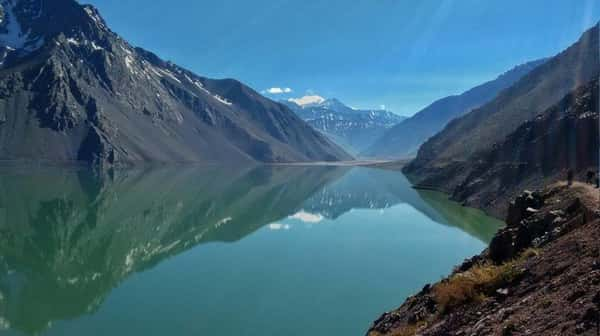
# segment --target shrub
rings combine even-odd
[[[438,284],[433,289],[433,294],[436,301],[441,312],[446,312],[460,305],[471,302],[481,302],[491,293],[513,281],[522,273],[520,267],[524,260],[540,254],[536,249],[527,249],[517,259],[498,265],[487,263],[476,265],[467,271],[455,274]]]

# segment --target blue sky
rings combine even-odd
[[[600,19],[600,0],[320,0],[114,0],[88,0],[98,7],[112,29],[134,44],[150,50],[201,75],[217,78],[236,78],[261,91],[273,87],[290,88],[293,92],[267,96],[277,99],[303,96],[308,93],[337,98],[354,107],[369,108],[384,106],[398,114],[411,115],[438,98],[461,92],[490,79],[520,63],[556,54],[578,39],[580,34]]]

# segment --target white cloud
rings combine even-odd
[[[322,221],[323,220],[323,216],[319,214],[314,214],[303,211],[301,211],[289,217],[291,219],[296,219],[301,221],[305,223],[318,223]]]
[[[273,224],[269,224],[269,229],[272,230],[276,231],[281,230],[288,230],[291,228],[290,225],[286,224],[276,223],[271,223]]]
[[[293,91],[292,89],[288,87],[284,88],[277,87],[273,87],[262,91],[263,94],[277,94],[292,93]]]
[[[325,98],[322,97],[317,95],[310,95],[295,99],[291,97],[288,101],[295,103],[298,105],[303,106],[311,104],[319,104],[324,102]]]

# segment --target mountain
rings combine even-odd
[[[310,127],[285,106],[270,100],[234,79],[215,80],[201,77],[170,62],[164,61],[149,51],[134,47],[109,29],[95,7],[79,5],[75,0],[53,0],[51,7],[43,0],[2,0],[0,15],[0,159],[60,162],[81,161],[95,164],[124,165],[152,162],[276,162],[348,160],[350,156]]]
[[[599,127],[599,94],[598,78],[566,96],[558,103],[533,120],[524,123],[501,143],[479,156],[466,178],[455,188],[453,198],[481,208],[487,208],[491,212],[499,214],[506,213],[509,199],[524,189],[538,189],[554,181],[566,179],[566,171],[571,168],[578,179],[585,180],[588,171],[597,172],[600,148]]]
[[[544,181],[556,179],[563,169],[572,169],[581,174],[597,169],[598,153],[597,92],[595,81],[600,74],[600,62],[598,37],[599,29],[597,25],[582,35],[578,42],[534,70],[491,102],[452,122],[442,131],[422,146],[417,157],[404,170],[420,185],[442,189],[454,194],[454,198],[489,210],[498,215],[504,214],[503,210],[496,207],[494,199],[501,199],[505,193],[510,199],[512,190],[524,185],[539,186]]]
[[[298,99],[292,99],[282,102],[292,109],[296,114],[314,128],[323,133],[350,153],[357,154],[372,145],[377,138],[385,131],[405,119],[405,118],[385,110],[360,110],[349,107],[336,99],[324,99],[318,96],[309,96]]]
[[[393,127],[363,153],[363,156],[371,157],[402,158],[414,157],[422,144],[429,138],[444,128],[451,120],[467,113],[473,109],[481,106],[495,98],[501,91],[511,86],[525,75],[546,61],[542,59],[520,65],[492,80],[467,91],[459,95],[446,97],[436,101],[406,120]]]

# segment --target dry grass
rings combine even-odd
[[[414,336],[419,332],[417,331],[421,330],[427,326],[427,323],[423,321],[419,322],[415,323],[417,324],[410,324],[399,328],[392,331],[388,334],[385,335],[389,336]],[[368,336],[383,336],[383,335],[377,332],[372,332],[368,334],[370,335]]]
[[[528,249],[522,253],[520,257],[512,261],[507,262],[501,265],[496,265],[489,263],[474,266],[470,270],[461,273],[455,274],[448,279],[440,283],[433,288],[434,297],[441,312],[446,312],[460,305],[471,302],[481,302],[490,294],[516,279],[521,273],[521,266],[523,262],[531,257],[538,255],[538,251],[534,249]]]
[[[409,325],[393,331],[390,335],[391,336],[413,336],[417,333],[418,329],[419,328],[415,325]]]

